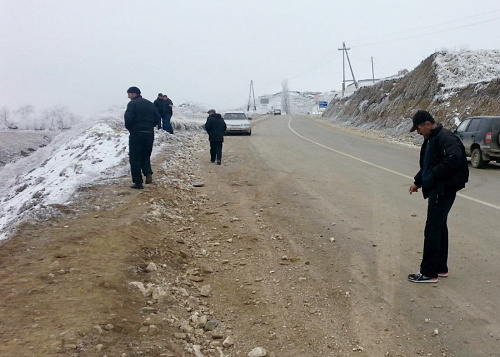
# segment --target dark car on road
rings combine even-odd
[[[455,131],[455,133],[461,140],[465,148],[467,156],[471,158],[471,166],[475,168],[481,168],[490,161],[495,161],[500,162],[500,116],[478,116],[464,119]]]

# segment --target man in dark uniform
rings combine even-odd
[[[162,93],[158,93],[157,99],[153,102],[157,109],[161,117],[162,120],[164,116],[164,104],[163,95]],[[158,129],[161,129],[161,121],[158,125]]]
[[[173,114],[173,103],[167,95],[165,95],[167,94],[163,95],[163,112],[162,119],[163,123],[162,127],[163,129],[171,134],[173,134],[173,128],[171,124],[171,118]]]
[[[465,149],[459,138],[440,124],[437,124],[431,114],[423,110],[418,110],[413,117],[413,125],[410,131],[416,131],[425,138],[420,153],[420,169],[409,189],[410,194],[418,192],[418,188],[422,188],[424,199],[428,198],[427,219],[425,224],[423,257],[420,266],[420,273],[407,275],[410,282],[422,283],[433,283],[438,282],[438,277],[448,277],[448,238],[447,217],[456,197],[456,192],[464,187],[468,179],[469,172]]]
[[[133,184],[130,188],[139,189],[143,189],[143,174],[146,178],[146,184],[152,183],[152,170],[150,160],[154,139],[154,129],[159,123],[160,119],[160,115],[155,105],[141,96],[141,91],[136,87],[130,87],[127,91],[130,101],[127,106],[124,116],[126,129],[129,131],[129,159]]]
[[[222,149],[224,138],[224,134],[226,130],[226,124],[221,115],[217,113],[214,109],[211,109],[207,112],[209,115],[205,124],[205,129],[209,135],[210,146],[210,150],[211,162],[216,162],[217,160],[217,165],[221,165]]]

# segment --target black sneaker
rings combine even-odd
[[[217,161],[217,165],[221,165],[221,161]]]
[[[438,278],[431,278],[424,275],[420,273],[416,273],[418,274],[409,274],[408,276],[408,280],[412,282],[419,283],[436,283],[438,282]]]
[[[147,184],[151,184],[153,182],[152,177],[152,176],[153,175],[150,174],[146,175],[146,178],[145,183]]]
[[[438,272],[438,277],[448,277],[449,275],[449,273],[447,272],[440,272],[439,274]]]
[[[131,184],[130,188],[135,189],[142,189],[144,188],[142,184],[142,183],[136,183],[132,185]]]

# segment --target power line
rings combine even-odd
[[[366,43],[353,46],[351,47],[358,47],[369,46],[373,45],[389,43],[394,42],[406,40],[415,38],[427,36],[440,33],[452,31],[458,29],[474,26],[481,24],[487,23],[500,20],[500,18],[493,18],[495,19],[491,19],[483,21],[465,25],[461,26],[458,26],[446,29],[424,33],[412,36],[405,37],[388,40],[369,43]]]
[[[359,41],[365,41],[373,39],[389,37],[398,36],[402,34],[411,33],[417,31],[421,31],[429,28],[433,29],[441,27],[458,22],[462,23],[467,20],[479,17],[486,15],[492,15],[492,13],[500,12],[500,10],[491,11],[471,16],[454,20],[449,21],[440,23],[436,25],[424,27],[421,26],[417,28],[411,29],[404,31],[400,31],[397,33],[392,33],[383,35],[364,37],[366,38],[354,39],[349,42],[351,43],[355,43]],[[478,22],[478,24],[480,23],[482,22]]]

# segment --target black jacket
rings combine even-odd
[[[468,180],[469,172],[465,149],[461,141],[457,136],[447,129],[443,128],[439,123],[436,128],[431,131],[430,137],[425,139],[420,152],[420,170],[414,178],[414,182],[417,187],[422,187],[423,180],[424,158],[427,145],[429,145],[429,162],[431,169],[431,176],[433,184],[431,188],[423,188],[422,191],[425,199],[429,196],[429,192],[436,190],[440,194],[456,192],[465,187],[465,184]]]
[[[148,100],[143,98],[142,96],[137,96],[128,103],[127,108],[124,115],[125,122],[125,126],[130,132],[139,131],[151,131],[159,124],[160,120],[160,115],[155,105]]]
[[[163,101],[163,113],[165,114],[172,115],[173,111],[171,106],[169,105],[173,105],[173,103],[168,97],[167,99]]]
[[[158,98],[153,102],[157,109],[160,115],[163,116],[165,114],[164,109],[164,101],[162,99]]]
[[[217,141],[224,142],[223,136],[226,129],[226,124],[221,115],[217,113],[208,116],[205,125],[205,129],[209,135],[209,141]]]

